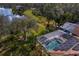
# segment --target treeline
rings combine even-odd
[[[74,22],[78,22],[79,20],[78,21],[79,17],[79,4],[75,4],[71,3],[71,4],[66,3],[68,4],[64,4],[58,3],[59,4],[55,3],[49,3],[51,4],[47,3],[29,3],[25,4],[0,4],[0,6],[2,6],[14,8],[17,6],[22,6],[24,7],[20,9],[26,9],[25,10],[27,9],[34,8],[33,10],[33,14],[38,16],[38,15],[47,17],[49,20],[48,21],[49,23],[50,19],[52,19],[56,21],[57,23],[62,24],[62,23],[67,21]],[[23,10],[22,11],[21,13],[20,11],[20,14],[23,13]]]
[[[64,23],[65,22],[78,22],[79,20],[79,4],[42,4],[41,7],[34,9],[33,12],[34,15],[38,16],[38,15],[47,17],[48,18],[48,22],[50,22],[50,20],[54,20],[60,25]],[[40,4],[39,3],[39,5],[40,5]]]
[[[76,4],[72,3],[70,4],[66,3],[68,4],[63,3],[65,4],[61,3],[33,3],[35,4],[31,3],[27,4],[29,3],[25,4],[11,4],[12,8],[14,6],[21,5],[19,6],[24,6],[25,9],[32,9],[33,10],[33,14],[37,16],[43,16],[47,18],[48,20],[47,19],[48,23],[47,27],[49,27],[49,24],[51,20],[53,20],[59,24],[57,25],[60,25],[66,22],[78,22],[79,20],[78,21],[79,17],[79,4]],[[23,14],[23,9],[22,12]],[[22,8],[21,7],[21,9],[22,9]],[[20,12],[20,14],[21,14],[21,13]]]

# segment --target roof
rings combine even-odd
[[[12,16],[13,15],[12,10],[13,9],[4,8],[0,8],[0,15],[7,16]]]
[[[64,34],[65,34],[67,33],[61,30],[56,30],[56,31],[43,35],[45,37],[49,39],[51,39],[55,37],[58,37]]]
[[[65,42],[66,41],[67,41],[68,36],[69,38],[69,35],[67,36],[66,32],[60,30],[56,30],[56,31],[43,35],[37,38],[38,40],[46,49],[47,50],[49,51],[54,49],[60,45],[61,44]],[[66,39],[63,38],[67,37]]]
[[[11,22],[13,18],[14,19],[17,18],[20,19],[26,19],[26,18],[23,14],[22,16],[18,15],[14,15],[12,11],[12,9],[8,8],[0,8],[0,15],[2,15],[6,18],[7,17]]]
[[[63,25],[61,26],[60,27],[71,32],[73,31],[76,25],[76,24],[71,23],[67,22]]]
[[[78,36],[79,36],[79,24],[66,22],[64,25],[60,26],[60,28],[63,28],[61,29],[66,30]]]
[[[19,5],[15,7],[17,8],[15,9],[24,9],[24,6]]]

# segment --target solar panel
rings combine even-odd
[[[53,50],[56,50],[67,51],[69,49],[75,44],[79,41],[75,40],[77,39],[73,37],[69,39],[64,43],[62,44],[58,47]]]
[[[78,44],[71,50],[74,50],[79,51],[79,44]]]

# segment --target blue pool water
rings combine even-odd
[[[60,45],[61,43],[56,40],[54,40],[50,42],[46,47],[48,51],[50,51],[54,49]]]

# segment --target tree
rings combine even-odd
[[[35,20],[31,19],[21,19],[23,20],[19,19],[17,19],[13,21],[10,26],[11,33],[16,34],[22,33],[20,34],[24,36],[20,36],[24,38],[21,39],[26,40],[27,39],[26,34],[29,30],[30,29],[35,27],[37,23],[36,22]]]
[[[73,22],[76,22],[79,21],[78,19],[79,19],[78,16],[79,16],[78,12],[79,13],[79,11],[78,10],[79,8],[78,8],[79,7],[79,4],[43,4],[42,7],[39,8],[39,9],[37,9],[38,10],[38,12],[34,12],[37,13],[37,15],[40,15],[41,14],[41,16],[44,16],[47,17],[48,21],[47,27],[49,27],[49,22],[50,22],[50,20],[53,20],[56,21],[58,23],[58,25],[60,25],[63,24],[64,22],[67,22],[67,21],[72,22],[73,21]],[[36,9],[35,9],[36,10]],[[39,12],[39,13],[38,13]]]

